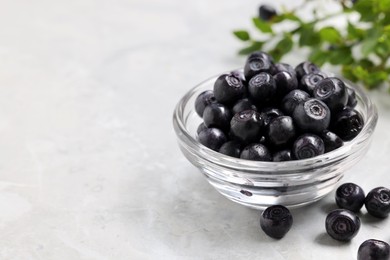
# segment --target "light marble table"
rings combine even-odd
[[[243,259],[355,259],[358,246],[367,238],[378,238],[390,242],[389,219],[378,222],[362,213],[363,225],[354,241],[345,244],[334,241],[325,234],[324,223],[327,212],[334,207],[333,193],[314,205],[292,211],[296,222],[284,240],[275,241],[265,236],[259,227],[259,212],[228,201],[214,190],[205,179],[182,155],[177,146],[171,120],[174,107],[179,98],[190,88],[207,77],[229,69],[240,67],[245,59],[234,54],[241,45],[230,35],[232,29],[250,26],[249,16],[255,15],[259,1],[245,1],[115,0],[111,1],[91,0],[48,1],[3,0],[0,9],[0,218],[0,259]],[[380,185],[390,186],[389,158],[390,98],[373,92],[372,97],[378,106],[380,117],[371,148],[364,159],[346,175],[345,180],[359,183],[367,190]],[[287,61],[296,63],[297,57],[289,57]]]

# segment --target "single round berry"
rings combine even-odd
[[[275,162],[288,161],[292,160],[292,157],[291,150],[287,149],[285,150],[278,151],[273,154],[273,161]]]
[[[248,98],[244,98],[239,100],[233,105],[232,110],[233,115],[246,110],[252,110],[257,111],[257,107],[254,105],[252,101],[251,102]]]
[[[316,65],[308,61],[306,61],[301,63],[300,63],[295,69],[297,75],[297,79],[300,80],[301,80],[302,77],[307,74],[319,72],[320,70]]]
[[[277,73],[273,76],[277,87],[277,94],[280,98],[284,96],[291,91],[298,88],[298,81],[295,75],[290,74],[289,72],[283,71]]]
[[[201,124],[200,123],[197,129],[197,134],[199,135],[200,132],[206,129],[207,129],[207,127],[204,123],[203,121]]]
[[[248,58],[244,67],[244,74],[247,81],[248,81],[253,77],[261,72],[270,72],[272,67],[272,63],[266,56],[262,55],[253,55]]]
[[[220,76],[219,76],[215,82],[214,87],[214,95],[218,102],[224,104],[231,104],[238,100],[244,95],[245,91],[245,87],[241,79],[231,74],[224,74]]]
[[[352,108],[345,107],[342,111],[333,115],[331,127],[332,131],[340,137],[343,141],[349,141],[356,137],[361,131],[364,126],[364,121],[362,115],[356,110]]]
[[[294,142],[292,150],[294,158],[298,159],[305,159],[314,157],[323,154],[325,149],[324,144],[322,139],[316,135],[310,134],[306,134],[299,136]]]
[[[352,108],[356,107],[357,103],[356,93],[354,89],[351,87],[347,87],[348,99],[347,106]]]
[[[332,151],[342,146],[343,146],[343,140],[338,136],[334,133],[328,130],[325,130],[321,133],[320,137],[323,139],[325,147],[325,153]]]
[[[313,92],[313,96],[318,99],[324,102],[329,108],[332,112],[336,112],[342,110],[348,102],[348,93],[345,85],[343,81],[339,79],[334,77],[329,77],[331,78],[326,78],[320,81],[316,86]]]
[[[263,126],[263,120],[258,112],[251,110],[245,110],[234,115],[230,123],[230,129],[233,136],[245,143],[256,142],[260,137],[260,133]]]
[[[242,146],[240,142],[232,140],[225,143],[220,147],[219,152],[226,155],[238,158],[240,157],[241,149]]]
[[[265,209],[262,213],[260,219],[260,225],[263,231],[269,236],[276,239],[280,239],[285,236],[292,226],[293,222],[293,218],[291,212],[285,207],[281,205],[274,205]]]
[[[229,109],[224,105],[219,103],[212,103],[205,108],[203,115],[204,122],[205,124],[208,128],[212,127],[219,128],[224,131],[228,129],[230,124],[231,117],[231,113]]]
[[[282,100],[281,105],[282,110],[288,115],[292,115],[297,105],[302,102],[305,101],[310,98],[310,96],[307,92],[297,89],[290,91]]]
[[[387,243],[383,241],[374,239],[368,239],[361,244],[358,250],[357,259],[358,260],[390,260],[390,245]]]
[[[267,147],[259,143],[254,143],[245,147],[242,151],[240,155],[241,160],[242,159],[258,161],[272,161],[272,157]]]
[[[342,209],[337,209],[332,211],[327,215],[326,220],[326,225],[325,223],[327,233],[335,240],[344,241],[348,241],[357,235],[361,225],[359,217],[352,212],[348,210]]]
[[[290,64],[284,63],[275,63],[272,69],[272,75],[274,75],[280,72],[284,71],[289,73],[294,77],[296,77],[296,72],[294,68]]]
[[[218,151],[221,146],[227,141],[227,138],[223,131],[217,128],[207,128],[199,133],[198,138],[199,142],[205,146],[215,151]]]
[[[381,218],[387,218],[390,212],[390,191],[388,188],[382,187],[377,187],[370,191],[367,195],[365,199],[365,206],[369,214],[376,217]]]
[[[276,85],[275,81],[271,75],[267,73],[263,72],[262,72],[252,77],[248,84],[248,90],[250,98],[259,106],[264,106],[270,103],[270,102],[274,97],[276,93]]]
[[[201,117],[203,117],[204,110],[209,104],[217,102],[215,98],[214,93],[212,90],[206,90],[198,95],[195,101],[195,110],[197,114]]]
[[[259,18],[265,21],[269,21],[270,20],[275,16],[277,15],[277,13],[275,9],[272,6],[268,5],[261,5],[259,8]]]
[[[274,60],[272,56],[266,52],[260,51],[256,51],[254,52],[253,52],[249,55],[247,59],[250,59],[260,57],[265,59],[269,61],[272,65],[273,67],[274,61]]]
[[[300,88],[308,93],[309,93],[312,95],[317,84],[322,80],[326,78],[326,75],[321,72],[314,72],[316,73],[311,73],[304,75],[301,79],[300,83]]]
[[[237,78],[239,78],[243,83],[245,86],[246,81],[244,73],[242,70],[233,70],[235,71],[231,71],[230,74]]]
[[[317,99],[312,98],[298,104],[295,109],[292,116],[298,128],[305,132],[321,133],[323,130],[327,129],[330,123],[331,113],[329,109],[325,103]]]
[[[272,120],[280,116],[283,116],[284,114],[280,109],[276,108],[268,107],[269,108],[264,108],[261,112],[261,116],[263,119],[264,124],[264,128],[268,128],[267,127]]]
[[[267,128],[267,136],[270,144],[271,144],[275,147],[279,147],[287,144],[295,138],[296,134],[295,128],[293,120],[290,116],[281,116],[276,118],[270,122]]]
[[[345,183],[343,184],[337,188],[335,198],[336,204],[341,208],[349,210],[355,212],[359,212],[362,207],[364,204],[365,198],[365,194],[362,188],[359,186],[353,183]]]

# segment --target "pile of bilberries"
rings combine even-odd
[[[314,157],[341,147],[345,141],[350,141],[358,135],[364,126],[364,121],[362,116],[355,108],[357,104],[356,94],[353,88],[346,86],[342,79],[335,77],[329,77],[314,64],[307,61],[301,63],[295,68],[288,64],[274,62],[271,56],[264,52],[259,51],[248,56],[243,71],[235,71],[221,75],[215,81],[213,90],[207,90],[199,94],[195,102],[195,109],[198,115],[203,118],[203,123],[198,126],[197,137],[200,143],[211,149],[230,156],[244,159],[262,161],[283,161],[304,159]]]

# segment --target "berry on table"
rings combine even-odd
[[[368,239],[361,244],[358,250],[357,259],[358,260],[390,260],[390,245],[387,243],[381,240],[373,239]]]
[[[364,203],[367,210],[370,215],[380,218],[387,218],[390,212],[390,191],[388,188],[382,187],[377,187],[370,191],[367,195]]]
[[[269,236],[276,239],[280,239],[285,236],[292,226],[293,222],[293,218],[291,212],[285,207],[281,205],[274,205],[265,209],[262,213],[260,219],[260,225],[263,231]]]
[[[335,198],[336,204],[341,208],[349,210],[353,212],[357,212],[361,209],[364,204],[365,198],[365,194],[362,188],[359,186],[353,183],[345,183],[343,184],[337,188]]]
[[[333,239],[341,241],[348,241],[357,235],[361,225],[359,217],[352,212],[348,210],[342,209],[337,209],[332,211],[327,215],[326,220],[325,226],[327,232]]]

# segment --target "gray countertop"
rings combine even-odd
[[[215,191],[197,169],[189,163],[179,151],[172,125],[173,109],[179,99],[194,85],[215,74],[242,66],[245,58],[235,55],[241,45],[230,33],[233,29],[250,27],[250,16],[255,14],[259,1],[211,1],[147,0],[84,0],[50,1],[4,0],[0,9],[0,148],[0,259],[276,259],[355,259],[358,246],[367,238],[377,238],[390,242],[389,219],[378,221],[367,215],[364,208],[361,213],[362,225],[360,232],[350,243],[339,243],[326,236],[324,224],[327,212],[335,207],[332,193],[319,202],[293,211],[295,223],[286,237],[279,241],[268,238],[259,228],[259,212],[231,202]],[[390,96],[372,93],[372,97],[379,110],[379,120],[370,150],[359,164],[346,173],[344,180],[359,183],[366,191],[378,186],[390,186],[389,158]],[[296,64],[301,56],[299,52],[286,57],[286,61]]]

